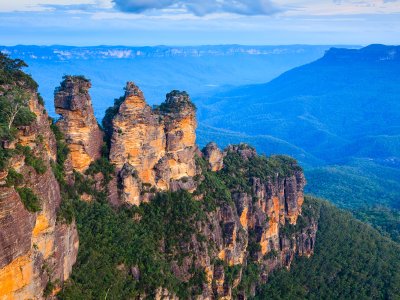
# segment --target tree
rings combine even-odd
[[[14,135],[13,132],[15,133],[15,127],[29,125],[37,116],[29,110],[29,98],[27,92],[23,88],[16,86],[15,86],[0,97],[0,115],[1,139],[5,140],[12,139]]]
[[[26,94],[21,88],[17,87],[13,89],[10,92],[4,96],[7,103],[7,104],[4,108],[4,113],[7,119],[7,125],[9,130],[10,130],[16,118],[21,110],[22,109],[27,107],[28,105],[29,100]]]

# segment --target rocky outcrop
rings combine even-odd
[[[209,283],[203,286],[203,291],[200,299],[238,299],[233,296],[233,291],[245,298],[254,293],[257,286],[266,282],[270,273],[275,269],[284,267],[289,268],[295,256],[304,256],[308,257],[313,254],[316,237],[318,216],[302,216],[302,207],[304,199],[303,190],[305,183],[304,175],[296,164],[288,164],[288,174],[283,175],[273,171],[268,178],[249,177],[249,189],[246,193],[238,188],[230,188],[232,203],[224,201],[215,210],[207,214],[207,221],[198,225],[199,231],[196,236],[203,235],[206,244],[194,236],[190,244],[180,246],[193,255],[191,259],[187,258],[183,263],[172,268],[176,276],[185,282],[190,276],[190,267],[194,265],[198,268],[204,269]],[[253,164],[252,160],[258,158],[254,149],[241,145],[228,147],[222,155],[229,156],[229,160],[238,159],[231,156],[238,154],[241,160],[246,160]],[[242,280],[249,281],[245,277],[252,265],[257,266],[258,272],[250,287],[243,285]],[[198,195],[198,199],[204,199],[202,195]]]
[[[111,203],[117,205],[124,203],[135,205],[150,201],[157,192],[185,190],[193,193],[193,197],[186,192],[180,192],[196,205],[193,221],[182,219],[177,227],[185,226],[185,236],[172,247],[164,236],[157,246],[160,256],[168,256],[171,271],[182,284],[193,287],[200,282],[193,294],[202,294],[195,299],[243,299],[254,294],[257,287],[268,280],[270,273],[277,268],[289,268],[295,256],[311,256],[314,250],[318,225],[318,217],[308,212],[303,214],[305,178],[303,172],[294,160],[286,157],[259,157],[254,149],[244,144],[229,147],[223,152],[213,143],[208,144],[201,154],[195,143],[197,126],[194,106],[186,92],[173,91],[166,95],[166,101],[156,108],[148,106],[140,89],[132,83],[128,83],[125,95],[112,110],[114,112],[106,132],[110,133],[110,162],[116,166],[115,177],[113,167],[107,172],[89,170],[86,175],[74,174],[85,181],[81,198],[87,202],[103,200],[107,193]],[[46,292],[57,292],[49,283],[60,283],[68,278],[77,257],[78,237],[75,223],[65,224],[56,219],[62,200],[59,185],[52,170],[57,159],[57,143],[49,125],[48,118],[35,93],[31,91],[30,110],[37,116],[30,126],[20,126],[16,141],[1,145],[13,149],[18,145],[30,147],[30,155],[43,162],[40,171],[25,159],[26,153],[19,151],[9,159],[7,170],[0,172],[0,299],[43,299],[45,287],[52,287]],[[56,110],[62,117],[56,124],[64,134],[70,153],[66,163],[79,172],[85,171],[93,161],[100,157],[103,136],[94,117],[88,92],[90,82],[80,77],[66,77],[55,93]],[[24,205],[17,187],[27,188],[40,199],[40,210],[31,213]],[[140,282],[143,276],[142,264],[116,267],[121,271],[125,270],[133,280]],[[179,299],[172,289],[160,286],[150,292],[155,299]],[[23,181],[17,184],[6,179],[11,169],[22,176]],[[131,218],[138,223],[143,216],[136,214]],[[66,182],[61,185],[63,191],[69,187],[74,188],[72,181],[70,187]],[[184,206],[179,205],[179,216]],[[163,220],[163,226],[170,220]],[[183,222],[191,222],[189,227]]]
[[[209,164],[210,169],[213,171],[218,171],[222,169],[223,167],[223,160],[224,156],[223,152],[219,149],[216,143],[212,142],[211,142],[203,149],[203,153],[205,157]]]
[[[60,188],[50,165],[50,160],[55,160],[57,148],[54,136],[50,129],[47,113],[44,112],[44,107],[38,103],[36,92],[30,91],[31,97],[29,104],[30,110],[37,116],[30,126],[20,126],[16,141],[9,147],[13,149],[17,144],[30,147],[35,158],[43,162],[44,168],[39,172],[26,162],[24,155],[20,153],[10,158],[0,186],[0,299],[42,299],[44,290],[49,282],[62,282],[68,278],[77,257],[78,245],[78,236],[75,224],[62,224],[57,221],[57,215],[61,202]],[[3,180],[12,169],[21,174],[23,179],[19,187],[29,188],[40,200],[40,211],[34,213],[27,210],[23,203],[15,185],[8,184]]]
[[[99,127],[96,119],[94,113],[89,92],[91,85],[90,81],[81,76],[66,76],[59,87],[55,91],[55,103],[56,113],[60,114],[61,118],[57,121],[57,125],[64,134],[70,153],[70,161],[74,170],[81,172],[85,171],[91,163],[101,157],[101,150],[103,143],[103,134]]]
[[[195,142],[196,137],[195,132],[197,124],[195,114],[195,108],[188,95],[184,92],[174,91],[168,94],[164,103],[157,108],[153,109],[146,103],[142,92],[133,82],[128,82],[124,98],[118,109],[117,113],[112,120],[112,132],[110,152],[110,160],[116,167],[120,181],[122,200],[128,203],[137,204],[148,199],[150,191],[145,188],[161,191],[183,188],[189,190],[194,190],[194,182],[190,179],[196,174],[195,155],[197,149]],[[126,169],[131,170],[132,178],[126,176]]]

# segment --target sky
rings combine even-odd
[[[211,0],[0,0],[0,45],[55,45],[53,44],[82,46],[99,45],[125,45],[130,46],[230,44],[265,45],[304,44],[339,44],[364,45],[375,43],[398,45],[400,36],[400,0]]]

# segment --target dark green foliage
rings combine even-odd
[[[98,173],[102,173],[104,177],[104,184],[108,184],[112,177],[115,171],[115,168],[106,157],[102,157],[91,164],[87,170],[85,172],[86,175],[92,175],[92,176]]]
[[[195,232],[196,224],[204,218],[200,202],[194,201],[187,192],[160,194],[150,203],[131,208],[123,208],[118,211],[113,210],[104,198],[99,197],[92,205],[79,201],[74,201],[76,216],[80,238],[80,248],[77,265],[70,280],[59,295],[60,299],[103,299],[107,293],[110,299],[119,299],[134,298],[140,292],[152,293],[158,286],[163,286],[176,293],[183,298],[190,298],[191,294],[186,294],[192,289],[200,293],[205,278],[203,270],[193,270],[193,277],[189,283],[183,284],[173,275],[170,266],[171,260],[175,260],[182,255],[192,255],[180,249],[181,242],[188,241]],[[135,281],[128,272],[130,266],[138,266],[140,273],[140,281]],[[162,244],[165,248],[165,253],[159,252]]]
[[[21,70],[22,68],[27,67],[27,64],[23,61],[19,59],[12,59],[7,55],[3,53],[0,53],[0,85],[6,85],[22,84],[31,89],[36,90],[37,88],[37,83],[28,75]]]
[[[7,55],[0,53],[0,90],[1,94],[0,99],[0,142],[7,141],[11,141],[15,138],[18,126],[26,126],[31,124],[36,119],[36,115],[30,111],[28,104],[29,100],[29,93],[32,89],[36,91],[37,85],[30,76],[24,73],[21,69],[27,65],[21,60],[12,60]],[[2,168],[6,167],[2,162]]]
[[[308,180],[308,184],[306,188],[308,192],[330,200],[341,207],[349,209],[354,209],[367,206],[384,205],[400,209],[400,204],[398,200],[400,197],[400,169],[395,167],[388,166],[366,159],[355,159],[350,161],[345,165],[336,165],[311,169],[306,169],[306,176]]]
[[[183,91],[174,90],[167,94],[166,93],[166,97],[167,101],[163,102],[158,106],[154,106],[155,110],[165,113],[172,113],[177,112],[181,109],[186,106],[187,107],[188,106],[195,110],[197,109],[195,105],[190,99],[188,93],[185,91]],[[172,97],[176,97],[177,96],[181,97],[183,101],[177,102],[168,101],[168,99]]]
[[[28,165],[33,167],[37,173],[42,174],[46,173],[47,168],[44,162],[41,158],[36,157],[29,146],[23,146],[19,144],[18,144],[16,148],[18,152],[19,153],[25,156],[25,163]]]
[[[380,233],[391,238],[396,242],[400,243],[400,210],[394,209],[389,208],[384,206],[376,206],[374,207],[368,207],[353,211],[354,216],[362,221],[370,224],[376,228]]]
[[[46,297],[50,296],[52,292],[56,287],[56,286],[50,279],[47,283],[45,288],[43,292],[43,296]]]
[[[18,188],[16,189],[26,209],[31,212],[37,212],[41,210],[41,205],[40,200],[38,197],[30,188],[22,187],[23,188]]]
[[[203,203],[206,211],[210,212],[215,210],[219,206],[226,204],[231,204],[233,203],[230,192],[226,185],[219,176],[215,172],[207,171],[207,164],[205,160],[196,156],[196,161],[197,165],[202,171],[203,180],[194,193],[194,195],[203,195]]]
[[[239,153],[231,151],[229,151],[224,159],[224,168],[220,173],[221,178],[230,189],[240,190],[251,194],[251,178],[256,177],[266,181],[274,177],[284,177],[293,175],[295,171],[301,171],[301,168],[294,159],[286,156],[273,156],[269,157],[256,155],[248,159],[243,159]]]
[[[11,151],[7,149],[3,149],[5,148],[0,147],[0,170],[5,170],[8,164],[8,160],[11,156],[12,158],[12,151]]]
[[[37,93],[38,103],[43,106],[45,105],[44,99],[43,98],[40,93]]]
[[[259,281],[260,277],[260,269],[258,265],[254,262],[249,262],[247,266],[243,269],[242,279],[238,287],[237,286],[237,290],[242,291],[244,291],[246,295],[251,295],[251,288]]]
[[[14,186],[16,187],[22,184],[23,182],[23,175],[11,168],[11,169],[8,170],[8,174],[6,180],[6,185],[9,187]]]
[[[311,169],[306,169],[306,176],[308,183],[305,190],[321,197],[328,199],[340,207],[348,209],[359,219],[372,225],[384,235],[388,235],[396,241],[400,241],[399,235],[400,229],[400,206],[399,202],[400,196],[400,169],[390,165],[381,164],[374,161],[363,159],[354,159],[346,165],[340,165]]]
[[[224,268],[225,278],[225,282],[227,282],[231,287],[234,281],[235,280],[239,278],[240,272],[242,268],[242,265],[235,265],[233,266],[225,266]]]
[[[0,140],[14,140],[17,130],[18,126],[25,126],[29,125],[36,119],[36,115],[29,110],[28,103],[28,95],[22,87],[15,86],[11,86],[4,94],[0,96]]]
[[[64,75],[62,79],[65,80],[79,81],[90,82],[90,79],[87,78],[83,75]]]
[[[78,200],[79,197],[75,189],[66,184],[65,177],[64,164],[68,156],[69,150],[65,142],[63,134],[55,123],[52,118],[50,127],[56,138],[57,152],[56,162],[51,163],[52,170],[58,182],[59,182],[61,195],[62,200],[57,212],[57,221],[66,223],[67,224],[71,224],[75,218],[75,209],[72,202],[72,199]]]
[[[282,270],[275,273],[271,278],[268,284],[261,289],[255,299],[298,299],[398,299],[400,292],[400,249],[399,245],[386,238],[382,237],[379,233],[370,227],[356,220],[348,213],[342,211],[323,201],[306,197],[305,205],[309,206],[314,210],[320,210],[320,215],[315,254],[310,259],[304,258],[297,258],[293,264],[290,271]]]
[[[121,105],[125,98],[124,97],[120,97],[120,98],[114,100],[114,105],[106,110],[105,115],[102,121],[102,126],[105,133],[105,138],[107,142],[108,147],[110,142],[110,141],[113,131],[112,121],[115,115],[118,113],[120,105]]]

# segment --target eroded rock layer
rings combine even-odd
[[[80,76],[66,76],[60,86],[55,90],[55,103],[56,113],[60,114],[61,118],[57,121],[57,125],[64,134],[69,149],[72,166],[76,171],[82,172],[86,170],[90,164],[101,156],[101,150],[103,143],[103,134],[98,125],[95,117],[89,92],[91,85],[90,81]]]
[[[196,137],[195,132],[197,125],[194,106],[189,97],[185,92],[174,91],[168,94],[165,102],[154,110],[146,103],[142,92],[133,82],[128,82],[124,98],[118,109],[117,113],[112,120],[112,132],[110,154],[110,160],[116,167],[119,174],[120,194],[123,201],[133,204],[137,204],[144,200],[148,199],[148,193],[143,192],[147,187],[162,191],[179,189],[194,190],[194,184],[191,178],[196,174],[195,155],[197,148],[195,144]]]
[[[44,111],[44,107],[38,103],[36,92],[30,91],[29,109],[36,115],[36,119],[28,126],[19,126],[16,140],[8,146],[8,150],[29,146],[29,155],[34,156],[36,160],[41,162],[41,168],[36,170],[38,163],[27,163],[26,155],[17,149],[16,153],[8,162],[6,170],[1,174],[0,185],[0,299],[42,299],[45,287],[51,282],[62,282],[68,278],[76,260],[78,248],[78,236],[75,223],[68,225],[57,222],[57,212],[61,203],[60,189],[50,165],[50,160],[56,160],[56,142],[49,125],[48,115]],[[18,189],[26,188],[39,198],[40,211],[35,212],[28,211],[23,203]],[[21,177],[18,186],[10,183],[9,172],[19,173]]]
[[[260,166],[259,170],[265,170],[270,159],[259,157],[253,149],[245,145],[229,146],[222,155],[227,159],[226,166],[217,176],[222,184],[229,186],[229,195],[225,194],[223,201],[220,193],[210,190],[211,187],[194,192],[199,201],[216,201],[216,208],[208,210],[206,219],[196,224],[197,230],[189,242],[182,242],[179,247],[189,254],[183,258],[183,261],[172,265],[173,272],[182,282],[187,282],[192,278],[191,271],[193,267],[204,270],[207,280],[203,285],[201,295],[195,299],[245,299],[255,293],[256,288],[267,281],[269,275],[273,270],[284,267],[289,268],[295,256],[307,256],[313,255],[319,216],[308,213],[302,216],[302,208],[304,199],[303,192],[305,181],[303,173],[295,161],[284,157],[275,159],[270,165],[271,170],[257,176],[253,168]],[[203,168],[203,184],[207,185],[206,177],[210,176],[210,171],[206,174]],[[174,299],[174,295],[168,295],[167,299]],[[212,170],[213,166],[209,164],[207,169]],[[218,149],[213,144],[214,152]],[[206,163],[209,156],[204,156]],[[249,276],[254,276],[249,283]],[[236,182],[234,178],[241,179]]]

